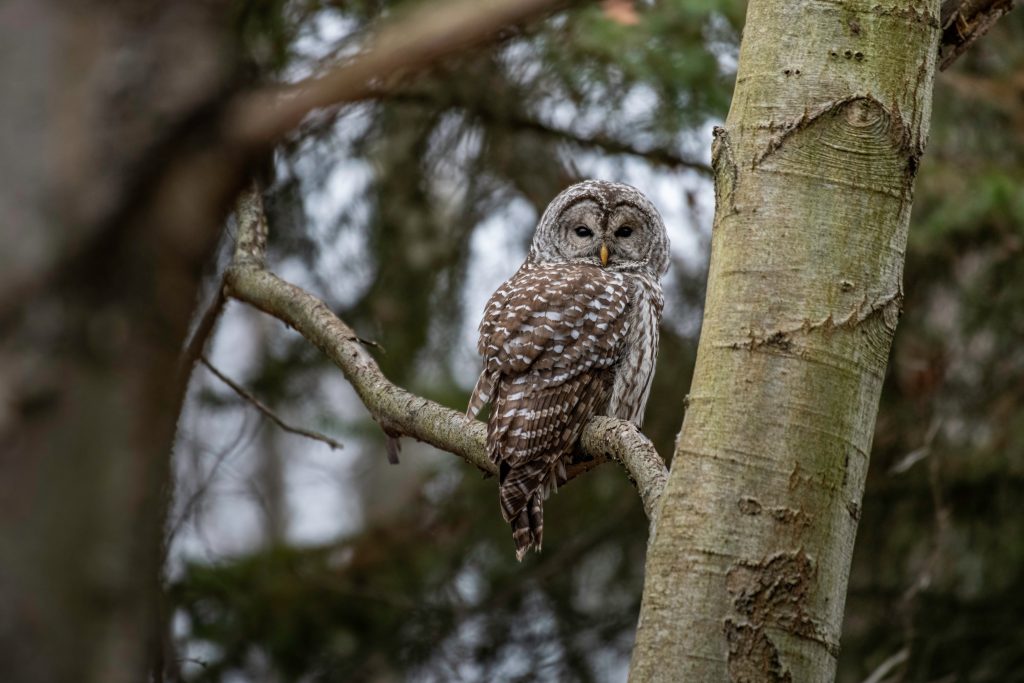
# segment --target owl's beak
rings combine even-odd
[[[602,241],[600,252],[600,258],[602,266],[607,266],[608,261],[609,257],[609,251],[606,244]]]

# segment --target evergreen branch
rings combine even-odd
[[[610,154],[634,156],[645,159],[652,164],[669,168],[682,168],[694,170],[710,178],[714,173],[709,165],[697,160],[687,158],[663,148],[659,147],[643,149],[611,136],[600,133],[592,135],[582,135],[573,131],[554,127],[527,116],[513,113],[503,120],[511,126],[584,147],[599,149]]]
[[[662,147],[643,149],[621,139],[602,133],[586,135],[570,130],[553,126],[521,112],[504,102],[499,108],[493,100],[469,101],[454,94],[441,97],[422,90],[405,89],[378,93],[380,99],[426,105],[457,108],[476,118],[495,126],[506,126],[512,129],[531,132],[555,140],[563,141],[577,146],[600,150],[613,155],[623,155],[639,157],[654,165],[675,169],[683,168],[694,170],[710,178],[713,174],[712,168],[704,162],[682,156]]]

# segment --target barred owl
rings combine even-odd
[[[478,349],[484,365],[466,412],[474,417],[487,402],[491,404],[487,435],[488,456],[499,466],[499,497],[503,517],[512,527],[517,559],[521,560],[528,548],[541,548],[543,524],[542,504],[548,493],[566,481],[566,467],[585,424],[594,414],[618,417],[641,425],[655,365],[663,300],[660,279],[668,267],[668,240],[663,221],[652,203],[635,188],[619,183],[588,181],[567,188],[550,203],[539,222],[526,261],[488,300],[480,326]]]

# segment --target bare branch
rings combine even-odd
[[[344,448],[343,444],[332,438],[316,431],[290,425],[281,418],[271,409],[259,400],[254,395],[213,366],[205,356],[201,356],[200,361],[207,369],[242,398],[250,404],[284,431],[325,443],[333,450]]]
[[[247,303],[281,320],[301,334],[328,356],[341,370],[373,417],[387,432],[410,436],[458,455],[488,474],[497,474],[497,469],[487,456],[484,446],[485,428],[483,424],[429,400],[414,395],[390,383],[351,329],[328,309],[322,301],[301,289],[262,269],[233,265],[228,271],[229,295]]]
[[[581,438],[582,447],[586,453],[602,453],[607,457],[613,458],[625,467],[631,479],[638,489],[648,518],[653,522],[656,518],[659,500],[667,482],[668,471],[663,460],[650,441],[633,423],[609,417],[598,416],[592,419],[585,428]]]
[[[1016,0],[947,0],[943,4],[941,14],[941,27],[943,31],[940,47],[940,70],[945,70],[950,66],[979,38],[986,34],[999,18],[1014,8]]]
[[[408,436],[459,456],[488,474],[497,474],[497,468],[486,453],[486,427],[482,422],[413,394],[391,383],[361,343],[359,337],[318,298],[254,264],[261,259],[233,262],[225,276],[229,294],[283,321],[316,346],[339,367],[373,417],[387,434]],[[581,441],[585,459],[566,468],[570,479],[612,458],[620,460],[637,486],[649,519],[654,520],[658,502],[667,480],[667,470],[649,440],[630,422],[599,416],[585,426]],[[244,213],[249,218],[239,221],[239,241],[253,239],[244,233],[264,227],[259,193],[249,190],[240,201],[251,205],[254,210]]]

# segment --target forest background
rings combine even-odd
[[[638,497],[620,467],[604,466],[566,487],[548,503],[544,554],[515,563],[493,484],[459,459],[405,439],[399,467],[387,464],[384,436],[334,366],[302,337],[252,308],[229,302],[208,348],[209,363],[288,423],[331,435],[343,449],[284,432],[205,364],[193,371],[174,444],[172,504],[167,520],[164,667],[191,681],[391,680],[619,681],[625,678],[640,600],[648,525]],[[590,176],[630,182],[649,194],[664,214],[674,248],[658,368],[644,430],[662,454],[672,454],[699,334],[714,199],[710,169],[711,131],[728,112],[746,3],[733,0],[581,3],[466,52],[350,106],[313,116],[262,162],[272,268],[286,279],[316,293],[366,340],[390,380],[454,409],[462,409],[477,372],[475,326],[487,297],[521,262],[540,211],[565,185]],[[1024,17],[1012,12],[937,79],[930,138],[916,186],[904,284],[905,300],[882,396],[847,601],[837,681],[1022,681],[1024,668],[1024,519],[1017,506],[1024,485],[1024,190]],[[276,0],[235,4],[232,29],[248,85],[296,80],[328,68],[354,51],[368,28],[403,2]],[[230,222],[205,279],[201,304],[213,299],[234,243]]]

